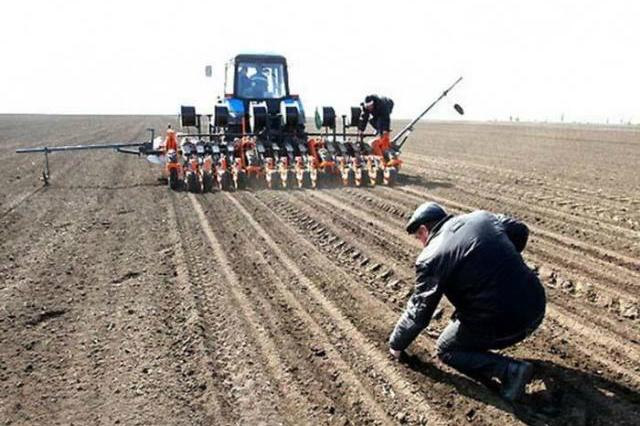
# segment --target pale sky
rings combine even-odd
[[[269,51],[285,55],[290,63],[290,90],[300,95],[309,116],[317,105],[333,105],[340,114],[372,92],[395,99],[394,118],[407,118],[416,115],[461,74],[465,79],[430,118],[455,119],[452,103],[462,103],[468,120],[507,120],[512,116],[527,120],[569,121],[640,122],[640,2],[615,0],[601,1],[556,0],[436,1],[277,1],[199,1],[195,0],[163,1],[20,0],[2,2],[1,11],[0,113],[68,113],[177,114],[180,104],[193,104],[203,113],[211,112],[217,96],[222,93],[224,63],[237,53]],[[212,64],[215,76],[208,80],[204,75],[204,65]]]

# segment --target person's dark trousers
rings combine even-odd
[[[488,386],[493,383],[492,379],[496,378],[504,383],[508,365],[514,360],[509,357],[490,352],[490,350],[507,348],[525,339],[540,325],[544,317],[544,313],[522,330],[507,336],[499,336],[478,332],[467,327],[458,320],[451,321],[441,334],[436,344],[437,354],[441,361],[468,376]]]
[[[390,117],[386,116],[388,117],[381,117],[377,118],[376,122],[371,124],[376,130],[378,135],[382,135],[385,132],[389,132],[390,130]]]

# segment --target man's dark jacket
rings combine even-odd
[[[522,223],[512,218],[483,211],[477,211],[459,216],[448,216],[437,224],[431,231],[427,245],[416,261],[417,282],[415,290],[408,303],[407,307],[390,338],[390,348],[403,351],[428,324],[443,294],[447,297],[456,309],[455,317],[468,329],[491,338],[507,336],[523,331],[544,313],[546,300],[544,290],[537,277],[526,265],[520,253],[525,247],[528,237],[528,228]]]
[[[386,97],[374,95],[370,95],[365,98],[365,104],[373,100],[373,110],[370,112],[365,108],[361,119],[358,128],[360,131],[364,131],[369,121],[370,121],[372,126],[376,129],[378,134],[390,131],[390,116],[392,112],[394,104],[392,100]]]

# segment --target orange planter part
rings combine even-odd
[[[250,175],[254,175],[258,176],[262,175],[262,170],[260,166],[248,166],[246,169],[247,174]]]
[[[275,166],[274,159],[270,157],[266,159],[266,168],[269,170],[275,170]]]
[[[385,152],[391,148],[390,136],[389,132],[384,132],[383,135],[377,138],[370,142],[373,154],[378,156],[383,157]]]
[[[171,150],[179,151],[178,150],[178,146],[176,133],[173,129],[169,128],[170,129],[167,129],[164,146],[164,150],[167,152]]]
[[[236,158],[240,159],[240,164],[243,169],[247,167],[246,161],[245,160],[245,156],[246,152],[250,150],[255,148],[255,144],[252,139],[244,135],[241,139],[237,140],[234,146]],[[244,128],[244,121],[243,123],[243,130]]]
[[[318,153],[318,149],[323,148],[324,144],[321,139],[317,138],[311,138],[308,142],[308,148],[309,152],[314,159],[320,160],[319,154]]]
[[[210,172],[212,169],[212,161],[210,157],[206,157],[203,162],[203,170],[207,172]]]

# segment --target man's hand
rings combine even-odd
[[[392,355],[394,359],[399,360],[402,354],[402,351],[399,350],[395,350],[391,348],[389,348],[389,351],[391,355]]]
[[[393,360],[406,365],[410,367],[417,365],[419,365],[420,361],[418,357],[414,355],[410,355],[402,349],[402,351],[389,348],[389,353]]]

